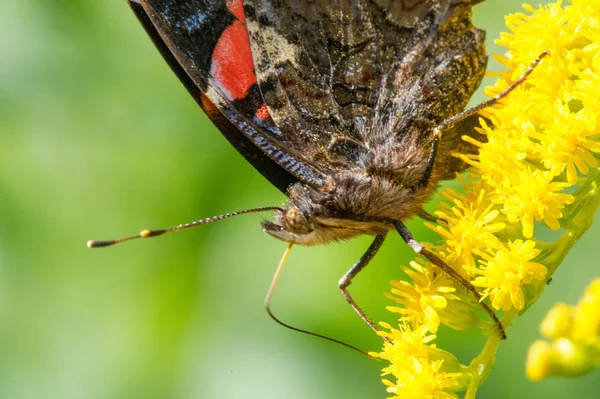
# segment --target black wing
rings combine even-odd
[[[317,186],[323,184],[323,174],[309,165],[295,149],[291,148],[266,111],[261,113],[262,100],[256,84],[249,86],[245,93],[233,93],[223,86],[223,80],[233,76],[220,76],[221,82],[213,76],[215,69],[215,52],[225,31],[235,23],[241,23],[232,11],[232,1],[170,0],[128,0],[129,4],[165,59],[190,93],[224,135],[245,158],[276,187],[285,192],[290,185],[298,181]],[[233,31],[233,43],[240,42],[244,45],[243,37]],[[250,65],[243,65],[239,68],[253,74],[251,58]],[[230,69],[236,65],[229,65]]]

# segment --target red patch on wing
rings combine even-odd
[[[226,5],[230,12],[239,20],[243,23],[245,24],[245,13],[244,15],[242,0],[227,0]]]
[[[266,104],[263,103],[261,107],[256,111],[255,115],[258,119],[263,120],[264,120],[270,116],[269,112],[267,108]]]
[[[254,73],[254,68],[247,31],[245,25],[239,21],[235,21],[224,30],[217,43],[212,56],[211,74],[229,96],[229,100],[241,99],[246,96],[250,87],[258,82]],[[241,0],[235,0],[227,3],[232,5],[232,7],[239,3],[241,8]]]

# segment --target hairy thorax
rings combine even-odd
[[[419,185],[425,171],[426,157],[417,146],[409,146],[405,148],[394,147],[387,151],[373,151],[361,161],[364,167],[359,170],[341,170],[332,174],[326,189],[318,190],[300,183],[292,185],[288,192],[289,200],[281,212],[276,214],[274,222],[263,222],[263,231],[279,239],[304,245],[315,245],[331,241],[351,238],[363,234],[373,235],[382,234],[393,228],[391,222],[404,220],[419,212],[437,184],[434,178],[424,188]]]

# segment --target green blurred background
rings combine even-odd
[[[189,231],[101,250],[87,250],[85,241],[127,235],[148,227],[162,227],[234,210],[281,203],[284,197],[243,160],[213,127],[162,60],[124,1],[34,1],[3,0],[0,15],[0,399],[235,398],[385,398],[379,375],[380,364],[339,346],[283,329],[267,318],[262,301],[275,267],[286,245],[260,233],[260,215],[249,215]],[[345,303],[337,288],[337,280],[368,246],[368,239],[312,248],[294,248],[274,299],[274,310],[284,321],[347,341],[367,350],[377,350],[380,342]],[[577,244],[539,302],[508,331],[509,339],[501,345],[495,370],[480,392],[481,398],[597,398],[600,376],[597,372],[580,379],[555,379],[535,385],[524,378],[524,359],[528,345],[538,336],[537,325],[554,301],[575,302],[590,279],[600,274],[593,247],[600,237],[600,229],[594,228]],[[391,319],[383,309],[388,302],[383,296],[391,278],[403,278],[399,268],[413,256],[393,233],[378,257],[350,288],[374,319]],[[503,27],[503,15],[520,10],[520,0],[489,0],[475,9],[475,22],[487,30],[490,53],[502,51],[491,42]],[[438,344],[455,352],[466,363],[485,342],[478,334],[443,331]],[[436,237],[414,220],[408,224],[418,238],[431,241]]]

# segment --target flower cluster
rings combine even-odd
[[[554,375],[569,376],[575,376],[583,374],[600,365],[600,279],[596,279],[589,286],[577,306],[570,306],[563,303],[556,304],[547,315],[540,327],[540,331],[546,338],[551,339],[552,343],[542,340],[538,340],[531,345],[527,360],[527,376],[535,382]]]
[[[465,381],[461,373],[456,371],[460,368],[460,363],[453,355],[448,352],[439,349],[429,343],[435,339],[435,335],[428,334],[426,329],[413,330],[406,325],[401,325],[397,330],[389,325],[382,323],[383,327],[391,332],[382,332],[382,336],[392,341],[395,345],[389,345],[386,351],[378,356],[392,364],[384,369],[384,374],[391,374],[396,377],[396,381],[383,380],[388,388],[388,392],[405,399],[419,399],[429,397],[439,399],[451,399],[455,397],[452,393],[466,389]]]
[[[427,225],[441,236],[441,243],[424,245],[476,287],[491,307],[503,313],[503,325],[507,326],[515,316],[525,311],[540,295],[549,279],[573,244],[590,225],[597,208],[600,204],[598,158],[600,149],[600,3],[596,0],[572,0],[570,6],[559,2],[536,9],[524,6],[529,15],[518,13],[507,17],[507,25],[511,32],[503,34],[497,42],[509,49],[504,57],[496,57],[507,69],[485,93],[491,97],[500,93],[521,76],[538,56],[545,55],[526,80],[485,113],[481,129],[487,140],[464,139],[479,148],[477,155],[455,154],[471,166],[468,181],[460,179],[465,193],[449,190],[442,193],[446,200],[435,213],[441,223]],[[374,355],[392,363],[384,371],[384,381],[394,398],[455,398],[457,392],[466,392],[465,398],[472,398],[489,371],[500,339],[491,323],[478,318],[479,305],[473,297],[430,262],[419,259],[403,269],[413,281],[395,281],[389,296],[398,304],[388,309],[400,315],[399,327],[382,324],[391,343],[385,342],[382,352]],[[452,354],[436,347],[432,342],[441,323],[457,330],[480,328],[489,338],[485,347],[469,366],[461,365]],[[553,243],[537,241],[534,233],[550,229],[563,234]]]

